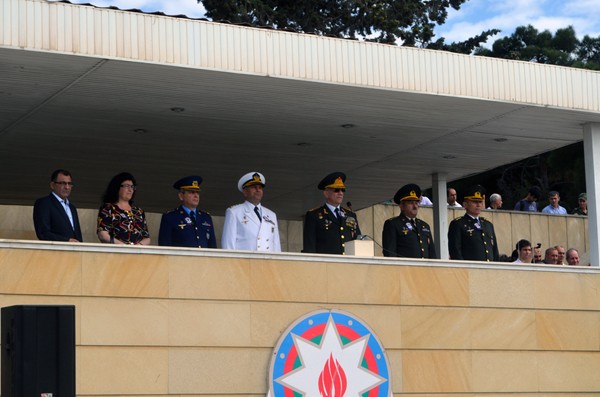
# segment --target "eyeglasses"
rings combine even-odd
[[[136,190],[136,186],[135,185],[127,184],[121,184],[120,186],[121,188],[130,189],[135,191]]]
[[[61,181],[53,181],[53,183],[63,186],[74,186],[73,182]]]
[[[344,188],[335,188],[337,189],[332,189],[333,191],[337,193],[340,192],[344,192],[347,190]]]

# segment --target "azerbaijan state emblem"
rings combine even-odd
[[[307,314],[299,319],[284,332],[275,348],[270,366],[269,387],[268,397],[387,397],[392,395],[388,361],[382,346],[375,335],[368,326],[351,314],[335,310],[322,310]]]

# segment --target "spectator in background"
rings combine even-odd
[[[523,239],[518,241],[516,245],[516,249],[518,254],[518,258],[512,263],[532,263],[532,248],[531,243],[527,240]]]
[[[558,245],[554,247],[557,251],[558,258],[556,263],[561,265],[565,265],[565,259],[566,251],[564,247],[560,245]]]
[[[496,210],[501,208],[503,203],[501,195],[497,193],[493,193],[489,198],[490,202],[490,206],[486,209],[489,209]]]
[[[566,255],[567,262],[569,266],[578,266],[580,261],[579,254],[577,250],[573,248],[571,248],[567,250]]]
[[[419,206],[432,206],[433,204],[431,200],[426,196],[422,195],[420,198],[419,202]]]
[[[545,257],[542,263],[546,264],[550,264],[554,265],[558,264],[558,252],[556,248],[554,247],[550,247],[545,250]]]
[[[541,250],[541,245],[539,242],[537,246],[533,248],[533,263],[543,263],[542,255]]]
[[[517,203],[514,209],[517,211],[534,212],[538,212],[537,203],[541,195],[541,190],[538,186],[534,186],[530,188],[530,189],[526,197],[518,202]]]
[[[457,201],[457,193],[455,189],[453,188],[448,188],[447,191],[447,201],[448,207],[458,208],[462,208],[462,207]]]
[[[549,214],[562,215],[566,215],[567,213],[566,209],[559,205],[560,197],[558,191],[550,191],[548,195],[548,199],[550,203],[549,205],[543,208],[542,213]]]
[[[579,195],[578,200],[578,206],[573,212],[573,214],[588,216],[587,201],[587,194],[584,192]]]

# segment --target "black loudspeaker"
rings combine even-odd
[[[21,305],[1,308],[1,397],[75,397],[75,306],[44,306]]]

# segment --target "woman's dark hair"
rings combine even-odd
[[[516,247],[517,251],[519,251],[524,248],[530,246],[528,247],[532,247],[531,243],[527,240],[523,239],[517,242]]]
[[[105,192],[102,197],[102,203],[109,203],[113,204],[117,202],[119,197],[118,193],[122,183],[128,180],[132,181],[133,185],[136,186],[137,184],[136,180],[133,175],[127,172],[123,172],[114,176],[109,183],[107,187]],[[128,202],[133,205],[133,200],[135,196],[135,190],[133,191],[132,199]]]

